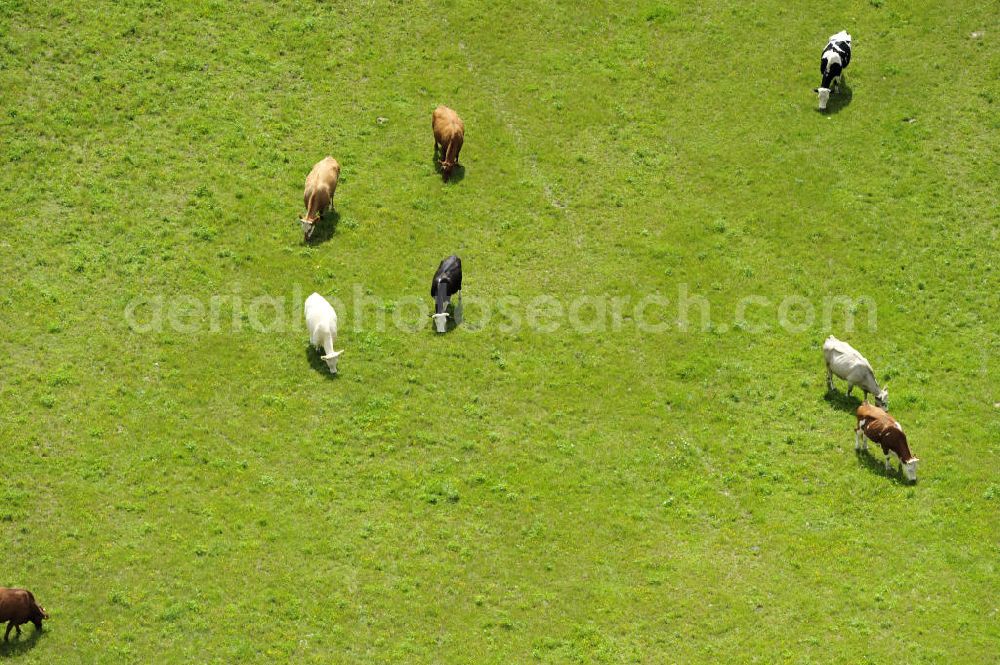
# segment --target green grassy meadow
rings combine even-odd
[[[1000,661],[1000,218],[999,205],[1000,4],[990,1],[717,2],[292,2],[0,0],[0,586],[30,587],[51,615],[43,633],[0,645],[0,661],[15,663],[988,663]],[[854,399],[826,392],[821,344],[831,332],[862,350],[890,391],[890,406],[921,462],[916,486],[853,449]],[[647,313],[668,329],[644,331],[627,309],[619,326],[530,325],[528,306],[488,312],[503,297],[638,301],[652,294],[672,301]],[[452,252],[464,260],[465,322],[443,336],[404,297],[427,303],[436,264]],[[344,167],[324,239],[305,246],[298,224],[305,175],[327,153]],[[331,378],[308,344],[300,301],[314,290],[340,300],[340,374]],[[818,60],[827,37],[843,28],[854,36],[848,99],[817,113]],[[431,110],[442,102],[457,110],[467,125],[461,176],[444,184],[432,164]],[[710,325],[670,323],[681,288],[709,303]],[[820,305],[830,296],[869,299],[849,333],[844,310],[824,323]],[[248,305],[263,296],[280,298],[271,326],[255,326]],[[779,325],[779,302],[792,297],[797,325]],[[734,312],[750,296],[765,298],[739,323]]]

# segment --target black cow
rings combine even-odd
[[[433,316],[437,332],[441,333],[446,331],[447,327],[448,307],[452,295],[459,293],[459,301],[454,313],[456,324],[461,322],[461,307],[462,271],[461,261],[459,257],[452,255],[442,261],[435,273],[432,283],[431,294],[435,299],[435,312]]]
[[[822,53],[820,70],[822,78],[820,87],[813,91],[819,93],[819,109],[825,110],[831,90],[838,93],[843,80],[843,73],[846,69],[851,59],[851,36],[844,30],[830,37],[830,38]]]

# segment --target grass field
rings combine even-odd
[[[0,660],[16,663],[519,663],[524,662],[987,663],[1000,661],[1000,390],[999,47],[1000,7],[995,0],[758,3],[374,2],[85,2],[0,0],[0,585],[30,587],[52,616],[43,633],[0,646]],[[853,450],[853,398],[827,393],[820,345],[833,332],[869,357],[922,464],[916,486]],[[319,242],[304,246],[297,222],[305,174],[327,153],[343,164],[336,209]],[[433,269],[451,252],[464,259],[466,321],[438,336],[409,297],[428,305]],[[300,319],[301,300],[314,290],[341,301],[340,376],[326,375]],[[829,35],[845,27],[855,38],[848,98],[816,112],[819,53]],[[429,114],[439,102],[457,109],[467,126],[461,177],[446,185],[434,171]],[[601,326],[601,303],[670,298]],[[590,327],[557,315],[585,296]],[[822,312],[831,296],[855,300],[854,331],[845,311]],[[679,321],[684,300],[696,302],[688,329]],[[529,304],[548,298],[547,320]]]

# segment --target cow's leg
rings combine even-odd
[[[10,621],[9,621],[7,626],[4,638],[4,642],[9,641],[9,635],[13,626],[13,620],[12,620]]]
[[[851,396],[852,394],[853,389],[854,385],[852,383],[848,382],[847,396]]]
[[[456,325],[461,323],[463,318],[462,305],[462,296],[460,290],[458,293],[458,302],[454,312],[454,318]]]
[[[831,392],[834,390],[833,377],[832,369],[827,365],[827,381],[828,391]]]
[[[861,425],[859,425],[855,430],[855,451],[867,450],[867,446]]]
[[[886,472],[888,473],[892,471],[891,452],[883,446],[883,450],[885,465]]]
[[[19,625],[15,624],[16,637],[20,637],[22,634],[22,630]]]

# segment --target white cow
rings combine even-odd
[[[305,318],[310,336],[311,345],[322,349],[325,355],[321,357],[327,364],[332,374],[337,374],[337,360],[344,350],[338,351],[333,350],[337,335],[337,316],[335,311],[326,299],[317,293],[313,293],[306,299],[304,307]]]
[[[824,342],[823,349],[827,370],[827,377],[828,389],[832,391],[834,387],[832,378],[834,374],[848,382],[847,394],[850,395],[855,385],[859,386],[863,389],[866,400],[869,393],[873,394],[880,407],[887,408],[888,402],[888,391],[879,387],[870,364],[858,351],[845,342],[839,340],[832,335]]]

